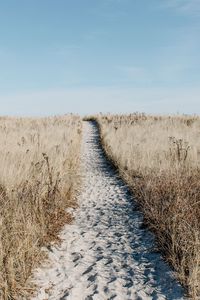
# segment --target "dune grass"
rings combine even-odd
[[[68,115],[61,117],[54,117],[37,119],[27,118],[16,118],[0,117],[0,238],[0,299],[21,299],[30,293],[30,287],[27,282],[32,270],[36,267],[41,260],[43,256],[41,248],[57,238],[57,234],[64,223],[71,221],[71,217],[65,210],[67,207],[76,205],[74,196],[79,180],[79,155],[82,125],[79,116]]]
[[[144,214],[144,224],[148,226],[156,235],[158,245],[164,254],[166,259],[173,267],[180,282],[186,286],[190,295],[194,299],[200,299],[200,117],[194,116],[149,116],[142,114],[132,114],[130,115],[103,115],[96,117],[100,127],[102,140],[104,148],[107,154],[119,169],[121,174],[129,184]]]

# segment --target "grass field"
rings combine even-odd
[[[45,257],[41,247],[47,246],[53,241],[58,241],[58,233],[65,223],[69,223],[72,219],[71,215],[66,212],[66,207],[76,207],[76,192],[80,184],[80,149],[82,137],[82,122],[80,117],[72,115],[68,115],[61,117],[37,118],[18,118],[0,117],[0,207],[0,299],[16,299],[27,298],[33,287],[28,283],[31,273]],[[148,116],[144,114],[133,114],[129,115],[100,115],[95,117],[100,127],[102,144],[108,156],[118,168],[120,173],[130,186],[137,202],[144,215],[144,226],[148,226],[155,234],[158,247],[175,270],[177,277],[184,286],[188,287],[188,291],[193,299],[199,299],[200,295],[200,165],[200,118],[196,116]]]
[[[36,119],[28,118],[16,118],[0,117],[0,208],[0,234],[1,238],[0,243],[0,299],[18,299],[30,292],[27,282],[33,268],[36,267],[43,257],[41,247],[47,245],[53,240],[57,240],[57,234],[63,224],[71,221],[71,216],[64,211],[67,207],[76,205],[74,194],[79,182],[79,160],[82,125],[79,116],[67,115],[62,117],[56,117]]]
[[[133,114],[129,115],[101,115],[96,118],[100,125],[102,141],[107,154],[119,169],[120,173],[124,177],[131,187],[138,202],[144,214],[144,224],[150,227],[152,231],[156,234],[158,245],[164,254],[166,258],[174,268],[178,278],[184,285],[188,287],[189,292],[193,299],[199,299],[200,293],[200,190],[200,118],[195,116],[194,117],[184,116],[149,116],[142,114]]]

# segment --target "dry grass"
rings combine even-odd
[[[82,125],[79,117],[70,115],[68,116],[39,119],[21,118],[0,118],[0,230],[0,299],[20,299],[20,297],[28,294],[29,290],[27,282],[33,268],[38,264],[42,256],[41,247],[56,239],[58,231],[65,222],[69,222],[72,218],[65,211],[66,207],[75,205],[74,194],[79,178],[78,174],[81,133]]]
[[[110,115],[97,117],[101,130],[102,140],[106,151],[108,155],[118,167],[121,173],[132,188],[135,196],[144,213],[144,222],[155,232],[158,244],[167,259],[175,269],[178,278],[188,289],[189,293],[193,299],[200,299],[200,117],[176,116],[168,116],[164,117],[156,116],[147,116],[143,114],[134,114],[126,116],[114,116]]]

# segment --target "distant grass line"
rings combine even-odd
[[[158,245],[164,254],[166,258],[174,268],[178,278],[188,289],[190,296],[194,299],[200,299],[200,117],[196,116],[149,116],[142,114],[133,114],[129,115],[102,115],[90,118],[97,121],[100,128],[102,141],[104,149],[108,156],[119,169],[121,174],[131,187],[136,198],[144,214],[144,222],[156,235]]]
[[[63,224],[72,220],[71,216],[64,210],[68,207],[77,205],[74,197],[80,180],[79,171],[79,161],[82,127],[82,122],[78,116],[68,115],[67,116],[36,119],[28,118],[0,118],[0,230],[0,299],[27,299],[31,291],[31,287],[27,282],[32,270],[36,267],[43,257],[41,247],[46,246],[52,241],[58,239],[57,235]]]

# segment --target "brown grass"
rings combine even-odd
[[[79,155],[82,125],[79,117],[70,115],[70,116],[46,118],[42,119],[20,118],[0,118],[0,234],[1,238],[0,243],[0,299],[20,299],[21,295],[25,297],[30,291],[27,282],[33,268],[36,266],[43,256],[41,247],[48,244],[57,238],[57,234],[61,227],[66,222],[70,222],[71,216],[64,210],[69,206],[75,206],[74,195],[79,179],[78,169],[79,167]]]
[[[200,299],[200,117],[178,116],[147,116],[143,114],[133,114],[128,116],[110,115],[97,117],[101,130],[102,140],[106,151],[108,155],[118,167],[122,175],[127,181],[131,187],[138,202],[144,214],[144,221],[155,233],[159,247],[163,252],[166,258],[171,264],[176,272],[178,278],[188,289],[189,294],[195,299]]]

